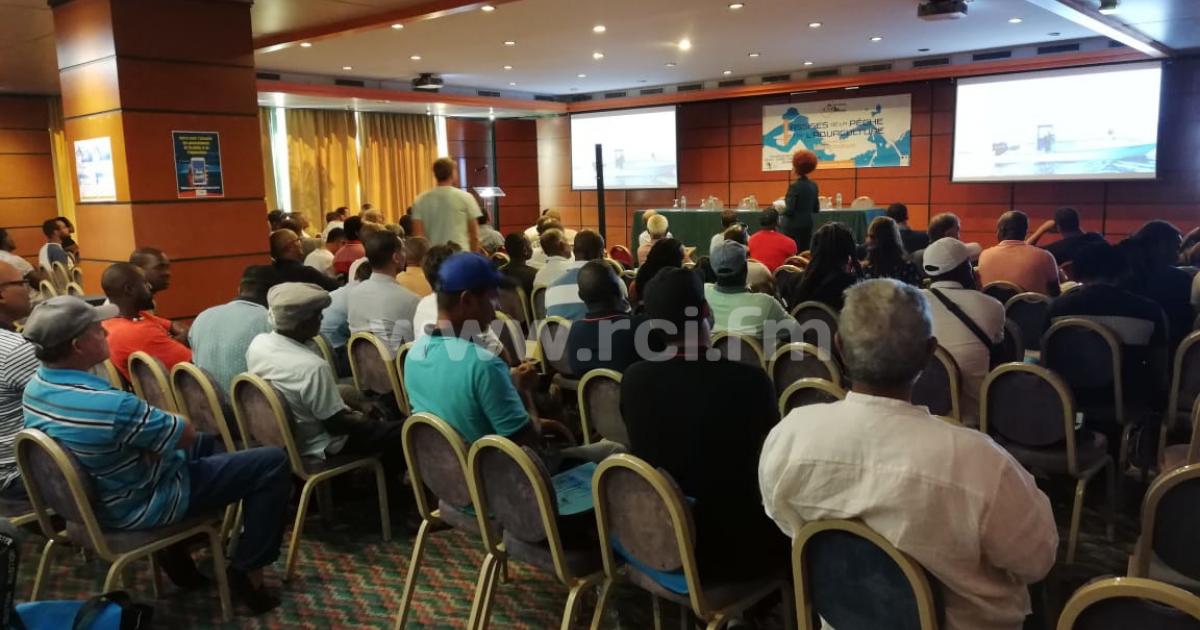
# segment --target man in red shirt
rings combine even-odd
[[[133,352],[142,351],[159,360],[168,371],[177,363],[192,361],[192,352],[188,347],[171,336],[171,321],[149,313],[155,306],[150,287],[143,272],[138,266],[127,263],[117,263],[105,270],[101,280],[103,289],[110,302],[119,308],[119,317],[105,320],[102,324],[107,333],[111,360],[123,376],[129,379],[128,358]]]
[[[343,226],[345,242],[340,250],[335,254],[333,267],[335,273],[339,275],[348,274],[351,266],[357,259],[365,257],[365,249],[360,240],[360,232],[363,222],[361,217],[355,216],[345,220]]]
[[[760,221],[761,229],[748,239],[749,257],[761,262],[773,272],[790,257],[798,254],[795,240],[777,231],[779,220],[779,215],[777,209],[769,208],[763,212]]]

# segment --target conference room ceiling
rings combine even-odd
[[[1200,0],[1122,0],[1114,17],[1123,23],[1135,29],[1175,50],[1183,50],[1200,48]]]

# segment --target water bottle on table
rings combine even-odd
[[[843,198],[842,193],[838,192],[835,197],[835,209],[841,209],[843,204]]]

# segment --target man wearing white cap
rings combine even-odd
[[[1004,339],[1005,307],[997,300],[977,290],[977,282],[970,262],[981,254],[981,247],[975,243],[966,244],[954,238],[947,237],[935,241],[924,250],[922,262],[924,273],[932,278],[932,283],[925,293],[930,305],[934,335],[942,346],[954,357],[963,377],[962,401],[963,421],[970,426],[977,426],[981,385],[990,369],[990,349]]]

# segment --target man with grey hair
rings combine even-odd
[[[766,512],[789,537],[810,521],[858,518],[928,570],[943,585],[947,629],[1018,630],[1031,609],[1027,584],[1043,579],[1055,562],[1058,538],[1050,503],[1029,474],[1008,453],[979,431],[950,425],[910,402],[913,384],[930,359],[935,346],[928,302],[919,290],[889,278],[863,282],[847,291],[836,340],[854,385],[844,401],[796,408],[775,427],[765,441],[759,463],[759,483]]]

